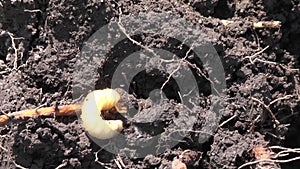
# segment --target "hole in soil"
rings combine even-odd
[[[300,117],[299,115],[295,115],[297,116],[293,119],[295,119],[291,124],[290,128],[289,126],[289,131],[287,132],[285,141],[284,142],[284,147],[295,148],[296,148],[300,147],[300,137],[299,133],[300,123]],[[291,169],[298,168],[300,165],[300,160],[296,161],[284,164],[285,163],[281,164],[282,169]],[[297,157],[298,154],[292,154],[288,156],[289,160],[291,158]]]
[[[216,4],[216,2],[214,1],[197,1],[192,4],[192,5],[196,10],[198,12],[202,15],[206,17],[211,16],[214,12],[214,8]]]
[[[135,76],[130,84],[129,91],[130,94],[134,94],[138,97],[136,98],[141,98],[146,99],[150,97],[151,100],[155,102],[159,100],[160,98],[160,89],[161,87],[167,79],[168,75],[164,74],[157,69],[155,69],[147,73],[145,70],[139,73]],[[180,91],[178,85],[175,80],[171,77],[168,83],[167,82],[164,88],[163,87],[163,92],[167,98],[171,100],[172,99],[179,103],[181,102],[180,97],[178,93]]]
[[[291,52],[293,54],[295,54],[300,55],[300,33],[290,33],[289,36],[286,37],[285,40],[283,40],[281,44],[282,46],[282,48],[284,48]],[[284,32],[286,32],[285,30]]]
[[[9,46],[7,46],[7,41],[9,37],[5,35],[1,35],[3,36],[0,36],[0,60],[1,60],[5,61],[3,62],[6,63],[6,57],[8,53],[8,48]],[[11,41],[9,41],[8,44],[10,45],[11,43]]]
[[[287,1],[280,1],[264,0],[262,1],[267,14],[268,20],[277,20],[281,21],[283,25],[281,26],[280,30],[282,33],[282,37],[280,42],[280,46],[281,48],[286,50],[293,54],[298,55],[300,55],[300,38],[299,25],[300,11],[298,6],[299,2],[289,0]]]
[[[299,133],[300,123],[300,117],[298,114],[298,116],[294,122],[292,124],[291,122],[291,127],[289,129],[288,134],[287,132],[285,143],[284,143],[286,147],[300,147],[300,137]]]
[[[230,0],[231,1],[223,0],[214,0],[212,1],[192,1],[187,3],[193,3],[192,4],[192,5],[195,9],[198,12],[202,15],[206,17],[213,16],[211,17],[216,17],[221,19],[225,19],[233,17],[235,9],[234,3]],[[184,2],[186,3],[188,2]]]
[[[216,17],[222,19],[232,18],[234,15],[234,11],[235,11],[234,7],[229,4],[230,2],[231,1],[224,0],[220,0],[217,5],[214,9],[215,13],[214,12],[214,17]]]
[[[111,49],[107,56],[103,65],[99,68],[98,72],[101,78],[97,81],[95,87],[96,89],[105,88],[111,85],[113,76],[116,70],[120,63],[130,55],[143,49],[141,47],[133,44],[130,40],[126,39],[121,41]],[[134,72],[138,73],[131,82],[127,82],[130,84],[130,92],[135,93],[137,98],[147,98],[153,89],[160,89],[163,83],[167,80],[168,74],[162,70],[153,69],[149,70],[140,72]],[[133,39],[150,48],[155,49],[161,49],[169,52],[175,55],[179,58],[183,58],[189,50],[188,46],[182,44],[179,40],[171,38],[148,34],[138,35],[132,36]],[[211,86],[210,82],[197,72],[196,68],[188,66],[197,84],[199,92],[208,97],[211,93]],[[178,102],[180,100],[180,96],[178,94],[179,89],[178,85],[174,83],[175,81],[172,77],[164,88],[163,92],[169,99],[173,99]],[[200,58],[191,50],[189,54],[193,57],[187,57],[187,61],[197,66],[197,69],[200,69],[207,78],[208,76],[207,72],[203,68],[203,64]],[[137,65],[130,65],[133,67]],[[139,57],[143,57],[140,54]]]

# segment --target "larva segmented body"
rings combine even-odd
[[[113,137],[119,133],[123,128],[123,122],[120,120],[104,120],[100,115],[102,111],[114,109],[114,108],[120,113],[126,113],[127,109],[122,103],[121,95],[116,91],[112,89],[105,89],[103,90],[96,90],[88,94],[85,99],[81,108],[82,112],[81,117],[83,126],[88,133],[92,136],[99,139],[109,139]]]

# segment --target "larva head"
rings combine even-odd
[[[97,90],[93,91],[95,99],[96,99],[97,106],[102,110],[110,110],[115,109],[120,113],[127,113],[127,107],[123,101],[121,95],[116,91],[112,89],[105,89],[101,90]]]

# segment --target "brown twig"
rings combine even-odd
[[[45,107],[33,109],[26,110],[14,112],[9,114],[4,115],[0,115],[0,126],[3,125],[4,125],[11,119],[21,119],[33,117],[42,116],[73,116],[77,114],[75,113],[81,109],[81,105],[79,104],[70,104],[72,105],[57,106],[49,107]]]

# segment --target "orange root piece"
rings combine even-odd
[[[3,125],[4,125],[8,122],[10,118],[14,119],[27,118],[41,116],[75,116],[77,111],[80,111],[81,109],[81,105],[79,104],[74,104],[70,105],[67,105],[55,107],[56,106],[50,107],[46,107],[42,108],[25,110],[12,113],[5,115],[1,115],[0,118],[0,126]]]
[[[0,126],[5,124],[9,121],[9,117],[5,115],[1,115],[0,118]]]

